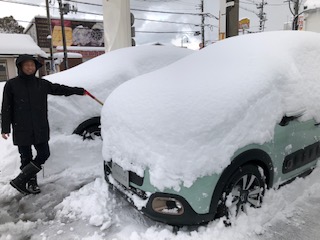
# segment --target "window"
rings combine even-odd
[[[3,81],[4,81],[8,80],[7,65],[6,61],[4,60],[0,60],[0,82]]]

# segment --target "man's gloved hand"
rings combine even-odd
[[[6,141],[9,137],[11,135],[8,133],[2,133],[2,139],[3,137]]]

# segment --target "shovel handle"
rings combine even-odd
[[[89,92],[86,90],[85,89],[85,94],[86,94],[96,101],[101,105],[103,106],[103,103],[99,100],[93,95]]]

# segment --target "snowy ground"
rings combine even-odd
[[[151,221],[142,215],[117,194],[109,190],[103,178],[101,147],[101,140],[84,142],[77,136],[57,136],[53,135],[50,141],[52,155],[45,165],[44,172],[40,172],[39,181],[43,192],[38,195],[30,195],[24,197],[7,183],[18,173],[19,157],[16,149],[10,141],[0,140],[0,204],[0,240],[16,240],[29,239],[33,240],[74,239],[94,240],[107,239],[113,240],[168,239],[182,240],[195,239],[207,240],[212,239],[227,240],[254,239],[258,240],[277,239],[305,239],[319,239],[320,235],[319,225],[320,195],[320,169],[315,169],[313,173],[304,179],[298,179],[292,183],[277,190],[269,190],[266,195],[262,209],[251,209],[248,216],[244,215],[233,221],[233,227],[225,228],[221,220],[212,222],[205,226],[195,229],[182,229],[176,234],[172,233],[172,227]]]

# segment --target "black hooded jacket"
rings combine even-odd
[[[10,125],[12,125],[13,133],[13,144],[23,146],[37,144],[45,142],[49,140],[49,127],[47,111],[47,94],[69,96],[74,94],[79,95],[84,95],[84,88],[70,87],[52,83],[46,80],[35,77],[35,75],[28,75],[24,74],[21,68],[21,63],[27,60],[32,60],[35,62],[37,70],[43,65],[30,55],[21,55],[17,58],[16,63],[18,70],[18,76],[7,81],[4,87],[3,95],[3,99],[1,111],[2,116],[1,119],[1,133],[10,133]]]

